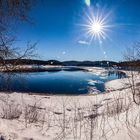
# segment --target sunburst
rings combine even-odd
[[[112,26],[113,25],[109,25],[108,22],[109,14],[105,15],[101,14],[102,13],[94,14],[90,12],[90,14],[85,13],[87,14],[86,15],[85,20],[84,19],[85,24],[80,24],[80,26],[82,26],[85,31],[85,34],[84,35],[88,38],[90,38],[90,43],[94,40],[92,39],[97,40],[97,38],[99,42],[103,42],[101,41],[105,39],[108,37],[108,32]]]

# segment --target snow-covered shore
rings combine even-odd
[[[139,140],[140,134],[139,135],[140,127],[140,108],[133,101],[131,92],[130,88],[125,86],[129,83],[127,78],[125,79],[119,79],[107,82],[105,86],[108,91],[104,94],[75,96],[59,96],[35,95],[16,93],[9,94],[3,93],[0,94],[0,135],[5,138],[5,140],[11,139],[12,140],[56,140],[54,139],[61,140],[100,140],[110,139],[113,140],[122,140],[126,139],[129,140],[133,139],[135,140]],[[104,70],[99,68],[99,69],[90,68],[90,72],[101,74]]]
[[[129,107],[128,99],[132,101],[132,97],[129,91],[130,90],[120,91],[121,92],[116,91],[106,94],[87,96],[48,96],[32,95],[15,93],[6,95],[7,94],[0,94],[1,117],[0,122],[0,134],[5,137],[6,140],[10,139],[12,140],[16,139],[21,140],[27,140],[31,139],[38,140],[45,140],[62,139],[66,140],[68,139],[72,140],[76,138],[77,139],[86,140],[84,139],[90,140],[91,136],[91,129],[93,129],[93,136],[96,140],[100,139],[104,139],[119,140],[117,139],[123,140],[126,138],[127,140],[131,139],[130,137],[131,133],[127,130],[126,117],[125,119],[126,114],[129,114],[128,121],[130,129],[134,129],[132,124],[135,120],[137,124],[137,116],[140,110],[134,104],[130,107],[130,111],[126,111]],[[139,128],[140,124],[136,125],[138,130],[135,132],[138,139],[139,135]],[[94,129],[91,125],[92,116],[93,114],[93,121],[96,126]],[[11,118],[17,114],[17,118]],[[18,117],[18,111],[20,115],[18,119]]]

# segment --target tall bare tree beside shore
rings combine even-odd
[[[16,39],[11,32],[12,28],[12,24],[16,22],[23,22],[23,21],[27,22],[31,22],[29,15],[30,10],[31,10],[35,3],[37,3],[38,0],[0,0],[0,61],[2,68],[8,71],[10,69],[14,69],[16,63],[21,59],[26,58],[30,58],[36,55],[34,53],[36,43],[30,44],[32,43],[28,43],[26,49],[21,51],[20,52],[20,47],[14,47],[14,43],[16,42]],[[7,65],[5,60],[7,59],[16,59],[15,63],[11,65]]]
[[[10,71],[14,69],[17,69],[18,67],[17,63],[22,59],[26,59],[27,58],[29,59],[35,56],[36,55],[35,53],[36,43],[34,43],[28,42],[24,50],[22,47],[22,46],[15,47],[16,39],[16,35],[13,28],[13,25],[23,22],[26,22],[30,24],[32,23],[31,17],[29,15],[31,14],[29,14],[33,7],[34,6],[40,1],[38,0],[0,0],[0,71],[8,71],[8,72],[6,75],[2,74],[0,74],[1,82],[6,84],[4,85],[5,86],[0,88],[3,90],[10,90],[10,85],[12,77],[16,76],[15,75],[15,74],[9,72]],[[9,59],[13,59],[15,60],[14,63],[9,64],[5,61]]]
[[[124,52],[124,57],[126,61],[125,63],[125,67],[127,67],[129,75],[128,80],[130,85],[131,91],[131,92],[133,95],[133,101],[138,105],[140,105],[140,89],[139,85],[140,86],[137,82],[140,78],[140,42],[136,42],[132,47],[128,48],[127,49],[125,53]]]

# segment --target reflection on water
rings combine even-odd
[[[3,91],[27,92],[40,93],[59,94],[83,94],[97,92],[102,92],[105,90],[104,83],[108,81],[120,78],[123,78],[127,76],[123,73],[119,71],[112,71],[104,72],[100,75],[98,75],[84,71],[73,71],[75,70],[70,71],[66,71],[62,70],[64,71],[54,72],[47,72],[27,73],[1,73],[0,76],[0,90]]]
[[[126,76],[126,74],[120,71],[108,71],[108,76],[115,75],[117,75],[115,76],[119,78],[117,79],[125,78]]]
[[[13,73],[0,73],[0,91],[12,91],[14,84],[16,83],[20,86],[24,86],[22,87],[26,88],[25,84],[26,86],[26,79],[24,75],[25,74]],[[28,75],[26,72],[26,77]]]

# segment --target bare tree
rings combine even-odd
[[[128,68],[129,72],[128,80],[131,88],[131,91],[133,95],[133,101],[138,105],[140,105],[140,93],[139,86],[137,82],[137,81],[140,77],[140,72],[139,74],[140,68],[140,42],[135,43],[132,47],[129,48],[128,47],[124,55],[124,57],[126,61],[123,65]]]
[[[6,29],[7,29],[7,24],[9,23],[8,21],[18,20],[18,21],[20,20],[29,21],[29,17],[28,12],[31,10],[32,6],[39,0],[0,0],[0,29],[1,29],[0,31],[2,31]]]
[[[13,36],[13,31],[12,33],[13,28],[13,24],[20,22],[27,21],[25,22],[31,23],[31,19],[29,15],[29,13],[34,5],[38,2],[40,1],[38,0],[0,0],[0,67],[1,71],[5,71],[9,72],[10,71],[18,68],[18,62],[22,59],[28,59],[32,58],[36,55],[35,52],[35,48],[37,43],[33,43],[29,42],[28,41],[27,46],[24,50],[20,48],[24,46],[21,46],[15,47],[16,37],[16,35]],[[3,74],[0,75],[0,79],[2,75],[2,80],[3,78],[6,83],[7,81],[7,88],[8,88],[10,84],[10,80],[13,75],[13,73],[8,73],[8,76],[4,76]],[[14,59],[14,62],[13,62],[9,64],[6,61],[10,59]]]
[[[16,21],[30,21],[30,18],[28,12],[31,10],[32,6],[39,0],[0,0],[0,60],[3,66],[5,66],[6,69],[8,69],[8,67],[5,63],[7,62],[4,60],[9,59],[17,59],[17,62],[19,59],[28,58],[29,58],[33,56],[34,51],[36,44],[36,43],[33,44],[29,43],[28,42],[27,47],[23,52],[17,51],[21,47],[13,47],[16,40],[11,33],[9,29],[12,28],[12,24]]]

